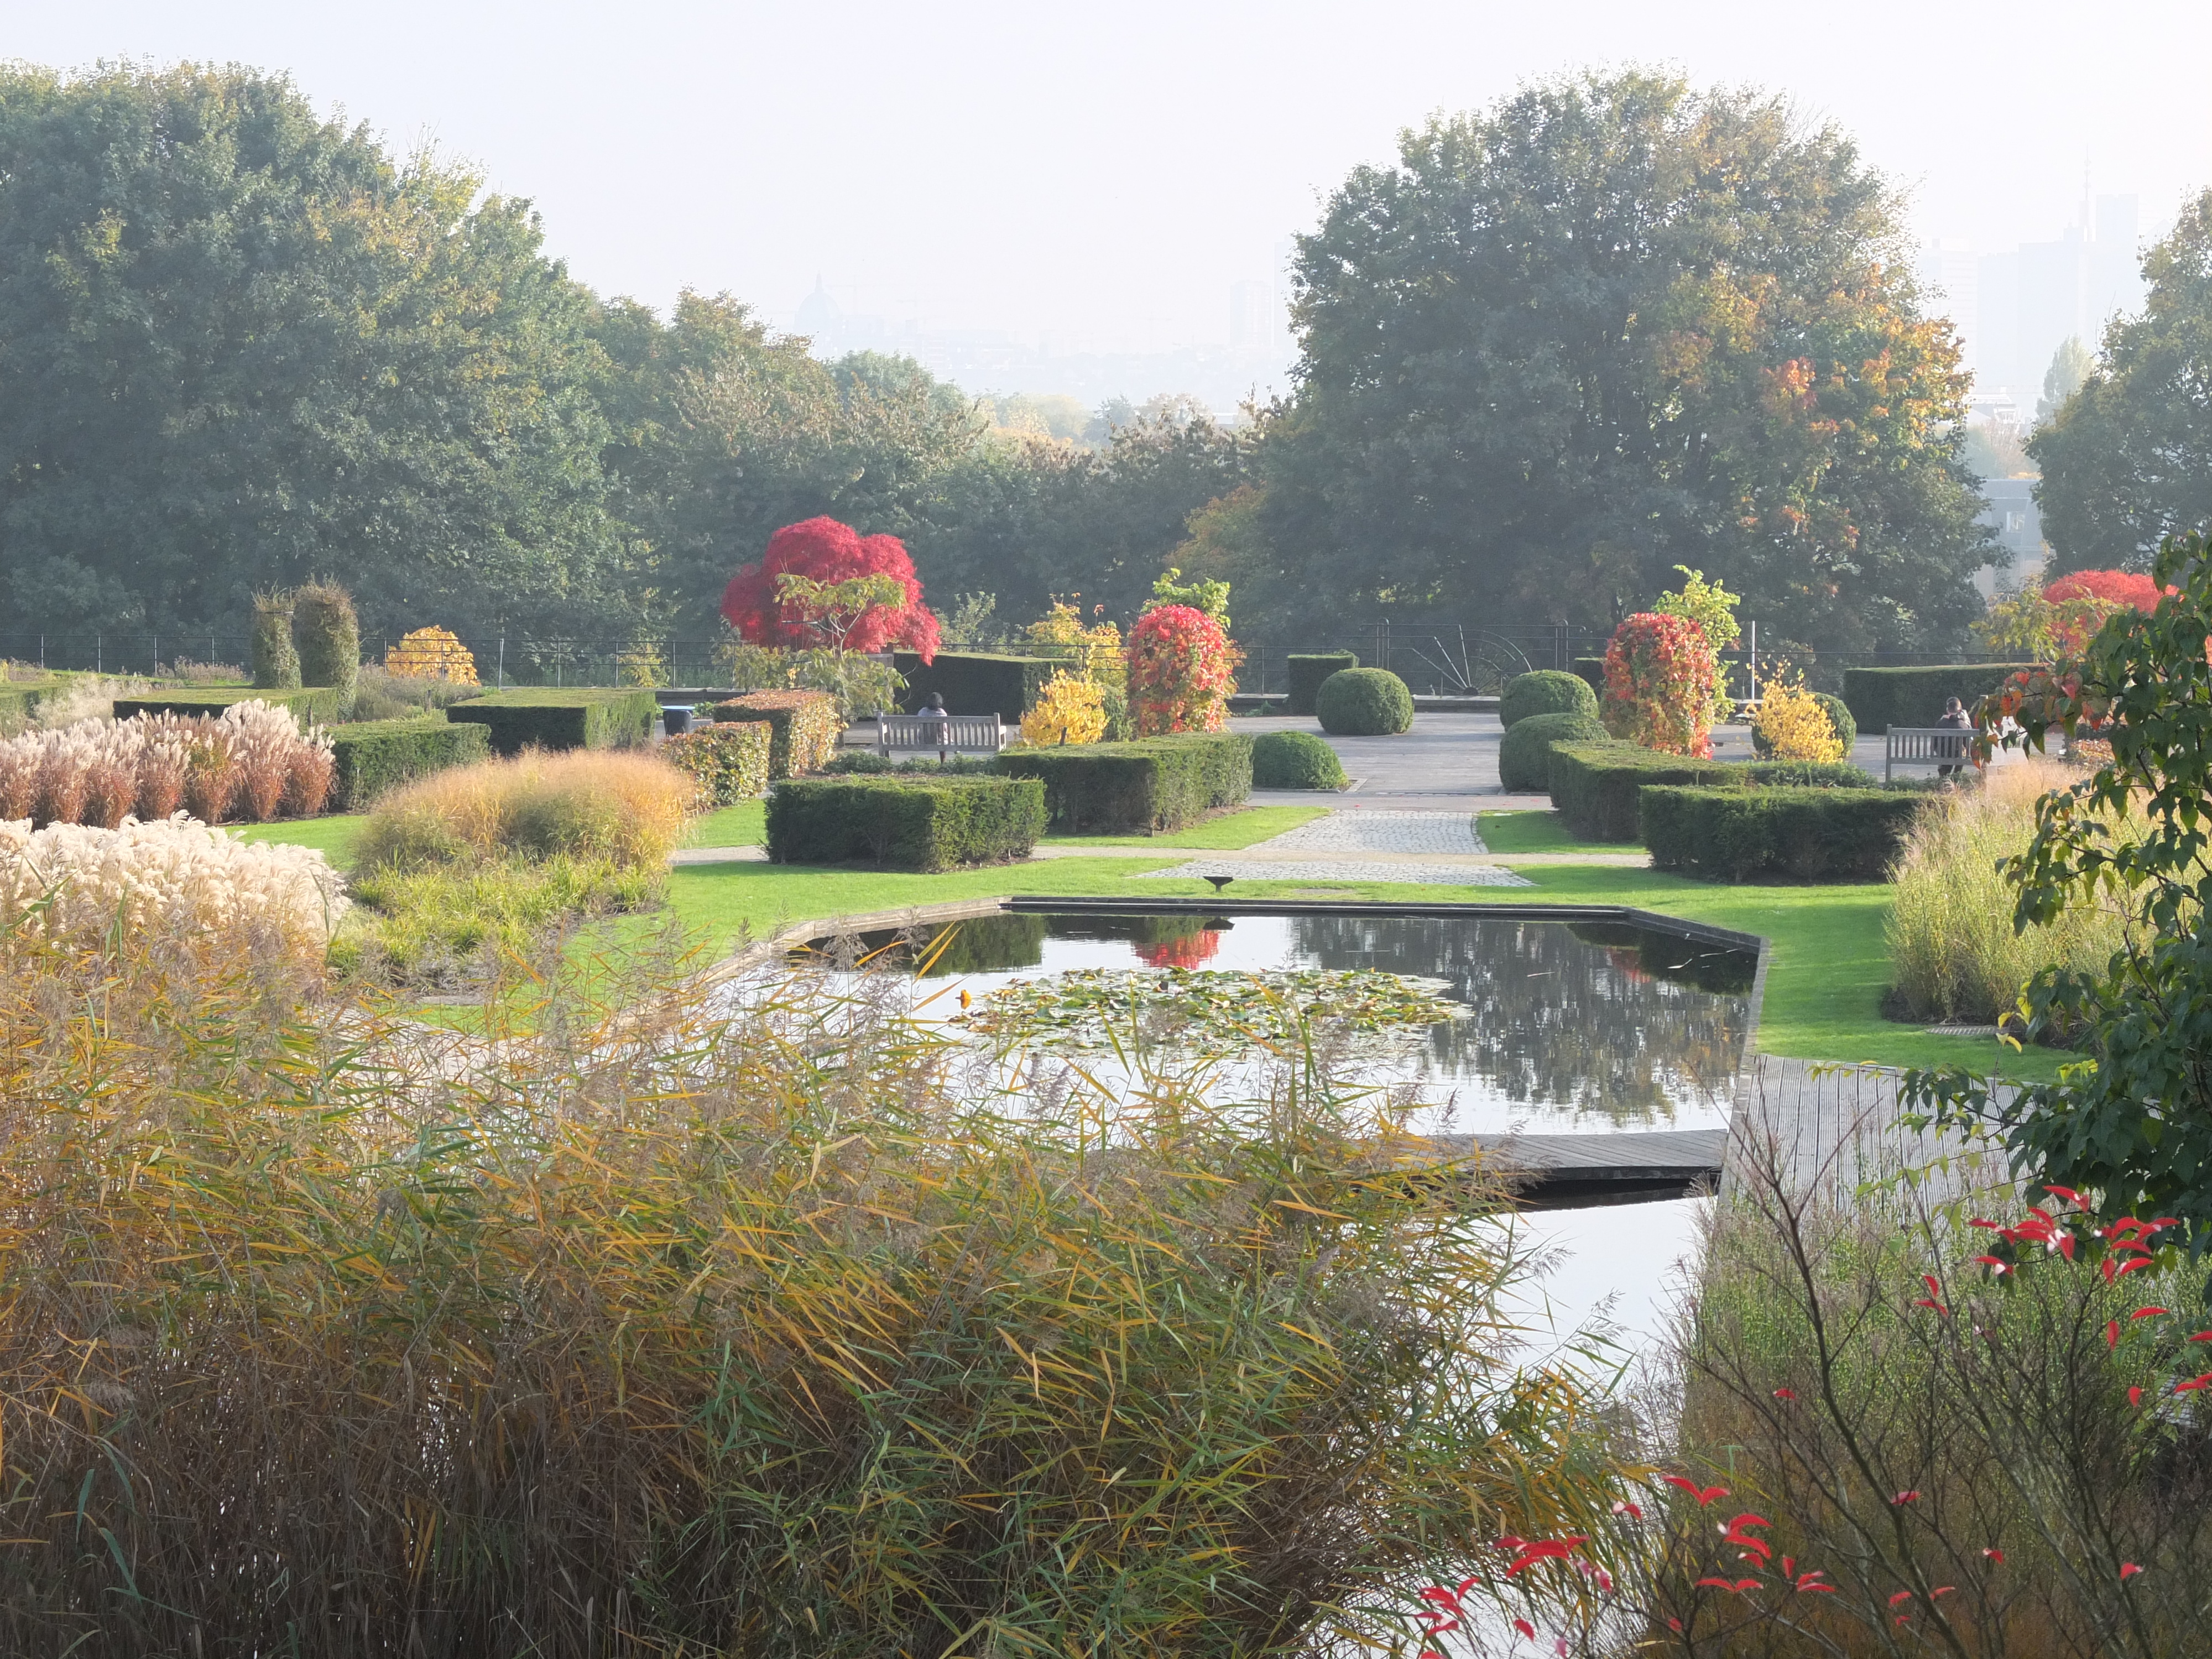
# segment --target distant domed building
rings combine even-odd
[[[822,276],[817,274],[817,287],[799,307],[794,319],[797,332],[818,339],[836,334],[842,319],[842,312],[827,289]]]

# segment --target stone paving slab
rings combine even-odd
[[[1344,860],[1314,860],[1206,859],[1163,870],[1143,872],[1129,878],[1200,878],[1219,876],[1253,880],[1352,883],[1389,883],[1493,887],[1531,887],[1534,884],[1500,866],[1485,864]]]
[[[1454,856],[1480,854],[1486,850],[1474,829],[1472,812],[1366,811],[1332,812],[1245,849],[1265,855],[1296,852],[1420,854]]]

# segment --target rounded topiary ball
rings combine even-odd
[[[1814,700],[1826,713],[1848,754],[1857,736],[1856,720],[1841,698],[1830,694],[1814,693]]]
[[[1592,713],[1554,712],[1533,714],[1516,721],[1504,734],[1499,749],[1499,773],[1502,787],[1511,793],[1541,793],[1548,790],[1548,765],[1553,745],[1557,743],[1602,742],[1610,735]]]
[[[1498,711],[1502,724],[1509,730],[1523,719],[1540,714],[1571,714],[1597,718],[1600,705],[1595,690],[1580,675],[1565,671],[1534,671],[1515,677],[1503,690]]]
[[[1316,698],[1316,714],[1324,730],[1334,735],[1358,736],[1396,735],[1409,730],[1413,716],[1413,696],[1402,679],[1388,671],[1371,668],[1355,668],[1338,672],[1322,683]]]
[[[1307,732],[1285,731],[1264,733],[1255,739],[1253,749],[1253,787],[1268,789],[1341,790],[1348,781],[1335,750],[1322,739]]]

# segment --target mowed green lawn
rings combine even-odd
[[[1766,937],[1774,941],[1758,1041],[1762,1052],[1806,1059],[1903,1065],[1960,1063],[2031,1079],[2053,1076],[2061,1057],[2039,1050],[2015,1055],[1995,1042],[1942,1037],[1882,1018],[1879,1006],[1891,975],[1883,930],[1890,902],[1887,886],[1723,886],[1632,867],[1566,865],[1523,866],[1531,888],[1506,890],[1380,883],[1329,884],[1329,891],[1379,900],[1470,902],[1529,901],[1626,905]],[[670,872],[670,906],[715,951],[803,921],[899,910],[960,899],[1017,895],[1207,897],[1212,890],[1198,879],[1133,879],[1181,861],[1176,848],[1245,847],[1310,818],[1315,808],[1265,808],[1224,817],[1182,835],[1157,838],[1055,838],[1054,843],[1159,848],[1161,857],[1065,858],[936,876],[741,862],[680,865]],[[1495,851],[1585,851],[1566,839],[1547,812],[1484,815],[1484,838]],[[317,847],[343,868],[363,820],[356,816],[246,828],[246,838]],[[690,844],[707,847],[759,845],[763,805],[751,801],[702,817]],[[1315,882],[1273,882],[1239,878],[1238,898],[1316,894]]]

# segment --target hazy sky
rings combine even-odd
[[[1062,343],[1136,348],[1226,337],[1228,285],[1270,276],[1286,238],[1315,222],[1319,199],[1356,163],[1389,158],[1397,131],[1433,111],[1480,106],[1528,79],[1595,64],[1668,64],[1701,80],[1785,89],[1808,116],[1839,122],[1912,193],[1918,231],[1996,247],[2056,235],[2075,216],[2086,162],[2100,190],[2139,192],[2147,225],[2166,225],[2184,193],[2212,183],[2212,122],[2202,82],[2212,54],[2212,3],[2198,0],[1973,6],[1950,0],[1862,0],[1855,5],[1486,3],[1147,0],[1071,7],[967,0],[805,5],[637,0],[621,6],[409,0],[346,7],[283,0],[0,0],[0,53],[63,67],[106,58],[232,60],[289,72],[321,107],[341,106],[403,148],[427,137],[540,206],[553,250],[592,285],[665,306],[682,285],[735,292],[784,326],[820,271],[847,305],[942,327],[1049,331]]]

